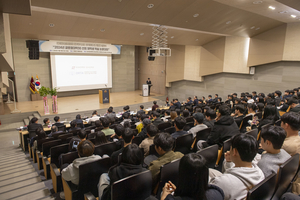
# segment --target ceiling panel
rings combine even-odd
[[[275,0],[285,5],[295,9],[299,11],[300,11],[300,1],[298,0]]]
[[[8,13],[24,15],[30,15],[31,13],[31,5],[30,0],[0,0],[0,11],[4,13]]]

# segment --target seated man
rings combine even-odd
[[[190,96],[189,98],[188,96],[187,101],[184,105],[185,106],[192,106],[193,105],[193,101]]]
[[[204,117],[202,113],[195,113],[193,114],[194,120],[194,127],[189,130],[188,133],[192,133],[194,138],[196,137],[197,132],[198,132],[206,128],[209,128],[204,124],[203,123]]]
[[[109,140],[113,142],[116,142],[121,145],[122,141],[123,143],[122,134],[124,134],[125,128],[121,125],[119,124],[115,126],[115,134],[111,136]]]
[[[176,132],[172,133],[171,136],[175,139],[180,136],[187,134],[187,132],[185,131],[183,131],[183,129],[186,124],[186,120],[181,116],[180,116],[176,118],[175,117],[174,126],[176,130]]]
[[[72,138],[69,143],[69,151],[77,151],[78,146],[80,142],[86,140],[87,134],[85,130],[83,129],[81,129],[78,133],[78,135],[73,137]]]
[[[235,106],[235,110],[234,117],[233,116],[235,123],[236,121],[237,126],[240,127],[241,121],[242,123],[244,117],[245,117],[243,113],[245,112],[245,110],[244,106],[240,105],[236,105],[238,106]]]
[[[280,127],[271,125],[267,125],[269,126],[263,128],[261,131],[261,148],[266,151],[261,154],[261,157],[259,153],[256,157],[258,161],[257,165],[263,172],[265,176],[266,177],[267,177],[273,173],[277,173],[279,166],[289,159],[291,157],[285,150],[281,148],[286,137],[286,133],[284,129]]]
[[[253,96],[249,94],[248,96],[247,94],[247,103],[249,104],[254,103],[254,101],[252,97]]]
[[[101,119],[103,127],[102,132],[107,136],[109,135],[113,135],[115,133],[114,130],[109,128],[110,123],[108,118],[106,117],[105,117],[101,118]]]
[[[166,133],[162,132],[162,133],[157,134],[154,139],[154,143],[156,152],[159,154],[159,158],[151,162],[149,166],[149,170],[151,171],[152,175],[152,180],[154,187],[158,182],[158,176],[160,172],[160,167],[165,164],[170,162],[176,159],[183,157],[183,153],[177,152],[172,151],[173,147],[174,141],[173,137],[168,133]]]
[[[139,115],[145,114],[144,107],[143,105],[140,105],[140,110],[136,112],[138,113],[136,114],[141,114]]]
[[[30,122],[30,123],[27,128],[27,129],[29,133],[29,138],[35,137],[36,135],[36,130],[39,128],[43,129],[43,126],[42,125],[38,123],[38,118],[34,117],[33,117]]]
[[[160,119],[160,114],[158,112],[154,111],[153,114],[153,122],[152,123],[156,126],[157,126],[162,123],[164,122]]]
[[[300,110],[300,106],[299,101],[296,97],[292,97],[287,103],[289,105],[290,109],[289,113],[290,112],[293,112],[298,113]]]
[[[75,159],[70,165],[62,170],[61,175],[62,173],[62,178],[67,181],[71,181],[73,184],[78,185],[79,183],[79,167],[80,165],[95,161],[100,159],[102,158],[98,155],[93,155],[94,151],[94,144],[88,140],[86,140],[81,142],[80,142],[77,149],[78,149],[78,152],[79,158]]]
[[[46,118],[43,120],[44,124],[43,126],[45,127],[49,127],[47,126],[50,125],[50,119],[48,118]]]
[[[296,153],[300,154],[300,137],[298,134],[298,132],[300,128],[300,114],[298,113],[292,112],[288,112],[281,116],[281,127],[285,130],[287,134],[284,142],[282,148],[283,149],[292,156],[296,154]]]
[[[143,148],[144,150],[144,156],[150,155],[149,154],[149,148],[151,144],[152,146],[155,135],[158,133],[158,130],[156,126],[152,124],[151,124],[149,125],[148,125],[146,129],[147,129],[147,134],[148,138],[146,138],[140,143],[139,148]]]
[[[153,101],[152,111],[154,111],[160,106],[158,106],[156,101]]]
[[[52,136],[58,132],[58,129],[56,125],[52,125],[50,135],[49,133],[47,137],[54,137]]]
[[[130,114],[126,112],[125,113],[124,112],[122,116],[123,120],[120,124],[124,126],[124,124],[127,120],[130,124],[131,120],[130,118],[129,120]]]
[[[130,108],[127,104],[127,106],[124,106],[123,109],[123,115],[125,113],[129,113],[130,115]]]
[[[147,118],[144,118],[143,121],[143,127],[140,133],[138,133],[137,137],[141,137],[142,139],[143,140],[148,137],[147,134],[147,129],[146,129],[149,124],[151,124],[151,120]]]
[[[112,153],[111,157],[112,165],[114,165],[118,163],[118,160],[119,154],[123,152],[124,148],[130,144],[131,144],[132,140],[134,136],[132,129],[128,128],[125,128],[124,133],[123,131],[122,137],[124,141],[124,144],[122,148]]]
[[[60,117],[59,116],[55,116],[54,119],[55,123],[53,124],[58,127],[63,126],[65,126],[63,125],[65,124],[60,122]]]
[[[196,106],[198,105],[199,101],[197,97],[198,96],[194,96],[193,105]]]
[[[212,130],[215,122],[216,122],[215,117],[216,119],[216,112],[212,109],[207,109],[207,111],[205,113],[205,119],[203,120],[203,124],[207,125],[206,126],[211,128]]]
[[[165,116],[161,118],[164,122],[170,121],[169,120],[170,117],[171,119],[170,114],[170,110],[166,110],[164,114]]]
[[[252,163],[252,162],[258,151],[258,145],[256,140],[253,136],[246,134],[238,134],[233,137],[231,146],[230,151],[226,152],[225,155],[224,165],[225,171],[223,174],[216,170],[210,168],[210,184],[215,185],[221,188],[225,195],[225,200],[236,199],[245,199],[248,191],[260,182],[264,180],[265,177],[261,169],[256,165]]]
[[[108,117],[114,117],[115,119],[116,115],[113,111],[113,108],[111,107],[109,107],[105,116]]]
[[[176,109],[180,109],[181,107],[181,103],[177,100],[179,99],[174,99],[174,104]]]
[[[99,118],[98,113],[95,109],[95,111],[93,111],[92,116],[93,117],[89,118],[89,123],[93,122],[97,120],[99,120],[100,116]]]
[[[71,126],[69,130],[68,129],[69,132],[74,131],[80,130],[82,128],[77,127],[77,124],[75,120],[73,120],[72,122],[71,120],[70,126]]]

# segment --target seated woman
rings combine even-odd
[[[140,148],[135,144],[130,144],[124,148],[121,158],[121,162],[120,164],[110,168],[110,169],[107,175],[107,173],[102,174],[99,181],[98,189],[99,195],[99,199],[104,200],[110,200],[111,198],[111,185],[115,182],[122,179],[132,175],[137,174],[143,171],[146,171],[146,169],[142,167],[141,163],[142,163],[144,155],[143,154]]]
[[[258,125],[253,122],[252,120],[252,129],[256,128],[258,129],[258,133],[261,129],[261,127],[267,124],[271,124],[273,125],[279,118],[277,108],[273,106],[269,105],[268,105],[264,108],[264,112],[262,118],[259,122]]]
[[[191,153],[186,155],[181,158],[179,165],[178,185],[176,186],[170,181],[165,184],[161,198],[161,200],[198,200],[202,199],[211,200],[224,200],[224,195],[223,191],[219,187],[212,185],[208,185],[209,169],[205,166],[206,162],[205,158],[200,155],[195,153]],[[171,194],[175,191],[174,195]]]
[[[252,103],[250,103],[247,105],[248,113],[247,115],[246,113],[246,117],[248,116],[252,116],[250,115],[254,116],[256,114],[255,110],[256,112],[256,105]]]
[[[108,142],[105,135],[102,131],[98,131],[96,134],[95,142],[95,146],[98,145],[100,145]]]
[[[174,125],[174,121],[176,117],[177,119],[177,115],[178,116],[176,111],[171,111],[170,115],[171,117],[172,118],[168,121],[172,124],[173,127]]]
[[[36,135],[37,135],[36,137],[32,138],[31,144],[33,143],[32,147],[33,149],[37,149],[37,140],[44,139],[46,138],[46,134],[42,128],[38,128],[36,131]]]

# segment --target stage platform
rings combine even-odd
[[[163,95],[152,93],[150,97],[145,97],[141,96],[142,90],[138,90],[134,91],[124,92],[110,93],[110,103],[102,104],[99,103],[99,94],[88,95],[65,97],[58,97],[58,114],[64,114],[77,112],[80,113],[89,110],[94,110],[105,109],[111,106],[115,108],[124,106],[126,105],[143,104],[147,102],[150,102],[161,99],[162,100]],[[37,101],[17,102],[17,109],[22,111],[22,113],[27,112],[31,112],[38,111],[41,116],[45,116],[43,108],[43,100]],[[10,114],[14,109],[14,104],[4,104],[3,108],[3,114]],[[52,100],[50,97],[48,100],[50,115],[54,115],[57,113],[52,113]],[[115,112],[119,112],[120,107],[118,110],[114,109]],[[103,112],[99,114],[104,114]]]

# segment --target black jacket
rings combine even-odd
[[[211,128],[212,131],[214,124],[216,121],[214,120],[209,121],[205,119],[203,122],[203,124],[207,125],[206,126]]]
[[[157,126],[162,123],[164,122],[159,118],[158,118],[156,119],[152,122],[155,126]]]
[[[295,107],[290,109],[290,112],[294,112],[298,113],[300,110],[300,104],[299,104]]]
[[[29,138],[31,138],[37,135],[35,134],[37,133],[35,133],[38,128],[44,129],[42,128],[44,127],[40,124],[34,123],[30,124],[29,124],[27,128],[29,133]]]
[[[136,111],[138,112],[136,113],[141,115],[146,113],[145,112],[144,110],[143,110]]]
[[[217,145],[222,146],[222,143],[226,140],[235,135],[240,133],[239,129],[232,116],[221,116],[221,118],[217,121],[216,121],[212,130],[207,140],[207,144],[210,145],[219,144]]]
[[[234,117],[234,119],[238,127],[240,127],[241,122],[242,122],[244,117],[246,116],[242,115],[240,116],[238,116]]]

